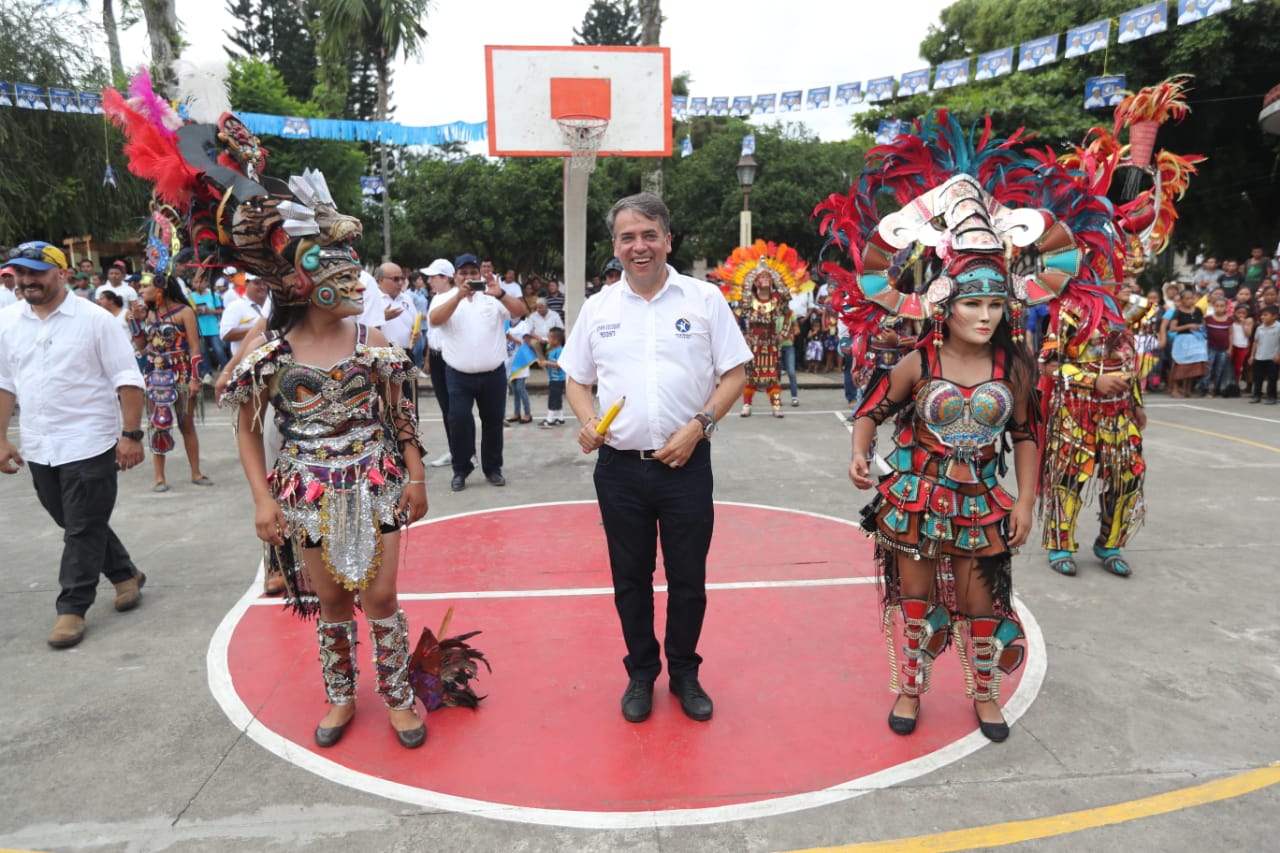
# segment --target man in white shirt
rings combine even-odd
[[[130,311],[133,305],[139,298],[136,289],[125,282],[126,272],[126,264],[122,261],[115,261],[106,271],[108,282],[97,288],[93,295],[94,300],[104,291],[109,291],[117,294],[123,300],[126,311]]]
[[[418,313],[415,303],[405,291],[405,287],[407,279],[404,271],[399,265],[392,263],[384,263],[378,267],[376,279],[377,287],[386,299],[387,307],[397,309],[390,318],[385,320],[381,327],[383,333],[389,341],[399,346],[408,353],[411,347],[411,340]],[[387,315],[386,308],[383,316]]]
[[[85,614],[95,599],[99,573],[115,585],[115,610],[124,612],[138,605],[145,579],[109,525],[117,494],[117,471],[133,468],[143,460],[141,421],[144,383],[131,348],[114,317],[91,301],[72,297],[65,286],[70,271],[63,251],[47,243],[31,241],[12,250],[10,260],[25,301],[0,311],[0,473],[12,474],[28,463],[39,500],[64,533],[56,621],[46,641],[55,649],[78,645],[85,632]],[[21,453],[8,441],[8,428],[16,404],[21,406]]]
[[[737,322],[717,287],[680,274],[665,263],[671,250],[670,213],[659,197],[643,192],[617,201],[607,218],[615,252],[624,270],[623,279],[586,302],[558,361],[567,376],[567,399],[582,426],[576,438],[585,452],[599,451],[594,480],[610,557],[616,603],[627,651],[624,661],[630,680],[622,699],[622,715],[630,722],[643,722],[651,713],[653,685],[662,668],[660,650],[665,647],[671,688],[686,715],[695,720],[710,720],[714,706],[698,680],[701,658],[696,651],[706,609],[706,560],[713,532],[711,437],[717,420],[732,407],[746,382],[745,365],[752,356]],[[665,642],[660,646],[654,632],[653,583],[658,537],[661,542],[668,588]],[[625,403],[603,435],[598,434],[591,387],[594,382],[604,405],[625,397]]]
[[[390,305],[387,299],[380,289],[377,279],[367,272],[362,270],[359,275],[360,281],[364,289],[362,293],[363,305],[363,310],[357,322],[369,328],[380,328],[390,319],[394,319],[399,314],[399,310]]]
[[[472,415],[473,406],[477,409],[481,423],[480,463],[486,478],[492,485],[503,486],[503,420],[507,390],[505,329],[508,319],[522,317],[527,312],[523,302],[507,293],[495,278],[485,280],[480,277],[480,266],[475,254],[465,253],[455,260],[454,289],[447,294],[433,299],[428,322],[436,328],[446,366],[446,381],[449,397],[449,436],[453,475],[450,488],[455,492],[465,489],[465,480],[474,468],[472,458],[475,453],[475,426]]]
[[[440,331],[424,317],[423,324],[426,328],[427,350],[425,360],[431,380],[434,395],[441,412],[447,444],[449,440],[449,399],[447,386],[446,367],[441,348]],[[428,315],[431,307],[451,292],[456,269],[447,259],[437,258],[420,271],[426,276],[429,294]],[[447,450],[429,464],[433,467],[443,467],[452,463],[452,452]]]
[[[270,317],[272,306],[268,285],[256,275],[248,274],[246,278],[244,298],[226,304],[219,325],[219,336],[230,345],[231,358],[235,358],[246,336],[258,320]]]
[[[16,271],[14,267],[6,266],[0,269],[0,309],[13,304],[20,300],[16,291]]]
[[[560,315],[550,309],[546,298],[539,297],[535,304],[535,310],[527,319],[529,329],[528,334],[529,341],[540,358],[544,358],[548,349],[547,344],[548,334],[552,328],[564,329],[565,325]]]

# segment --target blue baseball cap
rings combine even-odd
[[[454,265],[455,269],[459,269],[468,264],[474,266],[479,267],[479,262],[476,255],[469,253],[464,253],[456,258],[453,265]]]
[[[623,272],[624,270],[623,266],[618,258],[614,257],[605,265],[602,272],[607,273],[611,271]]]
[[[11,265],[15,265],[38,271],[44,271],[55,267],[63,269],[69,269],[66,257],[62,250],[48,243],[40,241],[29,241],[9,250],[9,260]]]

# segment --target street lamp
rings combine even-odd
[[[743,205],[740,217],[740,228],[739,245],[746,246],[751,245],[751,216],[749,208],[749,196],[754,182],[757,163],[749,153],[744,153],[736,165],[738,179],[743,192]]]

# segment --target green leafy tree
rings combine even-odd
[[[225,47],[229,56],[258,59],[274,67],[281,75],[288,95],[301,101],[309,99],[316,84],[316,47],[312,26],[317,16],[318,3],[313,0],[227,0],[226,8],[237,22],[237,30],[226,34],[233,47]]]
[[[574,30],[574,45],[612,45],[635,46],[640,44],[641,34],[641,21],[639,12],[631,0],[594,0],[585,14],[581,27]]]
[[[1170,26],[1167,32],[1030,71],[899,100],[856,116],[854,125],[872,131],[883,117],[917,118],[933,108],[946,107],[967,124],[991,114],[996,131],[1004,135],[1024,126],[1057,149],[1079,142],[1092,125],[1111,126],[1111,110],[1083,110],[1084,78],[1109,73],[1125,73],[1130,90],[1153,84],[1177,73],[1193,73],[1196,79],[1189,100],[1193,112],[1181,125],[1164,125],[1156,144],[1180,153],[1199,153],[1209,156],[1179,207],[1180,221],[1174,235],[1175,247],[1233,256],[1255,245],[1270,246],[1280,231],[1280,180],[1276,177],[1280,143],[1260,131],[1256,121],[1263,94],[1276,83],[1274,47],[1280,39],[1280,3],[1242,5],[1189,26]],[[944,10],[920,47],[921,55],[930,65],[1008,46],[1118,14],[1136,5],[1130,0],[1080,0],[1067,4],[1050,0],[958,0]]]
[[[146,207],[150,188],[128,174],[121,150],[122,138],[101,119],[74,114],[8,108],[0,109],[0,230],[0,244],[11,245],[30,239],[43,239],[56,244],[68,236],[92,235],[97,240],[127,239],[137,235],[142,212]],[[108,83],[108,71],[83,45],[101,36],[95,25],[79,22],[36,0],[8,0],[0,5],[0,79],[94,91]],[[118,186],[103,185],[106,162],[113,164]]]

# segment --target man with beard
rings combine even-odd
[[[28,462],[39,500],[64,533],[56,622],[46,641],[55,649],[78,645],[85,632],[85,613],[95,600],[99,574],[106,575],[115,587],[114,609],[124,612],[137,606],[145,579],[109,525],[117,493],[117,471],[130,469],[142,461],[143,380],[132,351],[115,318],[91,301],[71,297],[65,286],[70,271],[63,251],[47,243],[35,241],[20,245],[9,253],[24,302],[0,311],[0,472],[11,475]],[[8,441],[7,432],[15,404],[21,405],[21,453]]]

